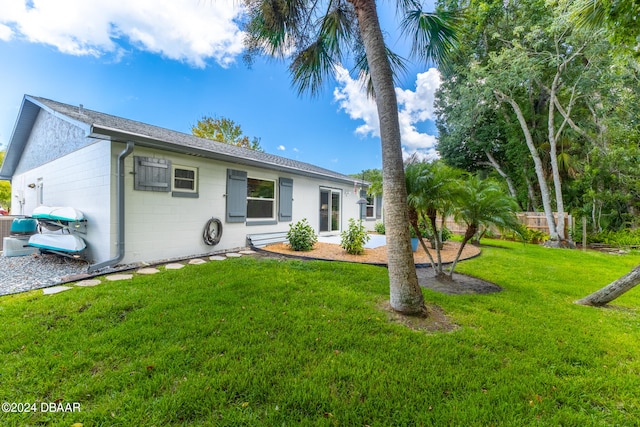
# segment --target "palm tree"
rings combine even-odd
[[[521,227],[516,215],[518,208],[517,201],[503,191],[499,184],[489,179],[483,180],[476,176],[472,176],[460,184],[457,193],[457,199],[455,203],[454,216],[456,221],[465,223],[467,227],[461,244],[454,260],[449,270],[449,278],[452,279],[454,270],[465,246],[482,227],[496,226],[500,229],[514,231],[520,234]]]
[[[431,253],[425,243],[419,225],[421,219],[421,214],[426,208],[428,201],[423,197],[424,193],[422,190],[425,179],[429,173],[428,168],[429,164],[425,162],[409,161],[405,168],[405,178],[409,215],[409,222],[423,249],[426,253],[434,271],[437,271],[435,262]]]
[[[451,211],[454,206],[455,194],[458,187],[456,183],[462,172],[447,165],[441,161],[436,161],[429,163],[412,159],[407,164],[405,171],[407,184],[408,198],[410,212],[415,211],[414,221],[420,219],[424,222],[429,224],[433,233],[433,242],[436,253],[436,260],[433,264],[436,276],[440,279],[446,279],[441,256],[442,244],[442,225],[438,227],[437,218],[439,214],[444,219]],[[421,242],[423,241],[418,229],[416,232]],[[423,247],[426,251],[426,246],[422,243]],[[430,258],[432,256],[427,252]]]
[[[392,309],[407,314],[427,314],[423,295],[418,283],[409,235],[407,205],[397,101],[395,91],[392,66],[402,62],[386,47],[378,17],[375,0],[245,0],[248,12],[246,45],[250,56],[265,53],[290,59],[290,70],[294,84],[300,93],[305,92],[317,93],[323,82],[333,75],[336,65],[353,58],[360,75],[367,76],[369,92],[374,95],[378,111],[382,153],[383,184],[385,221],[387,232],[388,268],[390,283],[390,301]],[[411,39],[413,54],[424,59],[441,60],[447,57],[454,39],[452,27],[448,22],[452,16],[425,13],[417,0],[403,0],[397,2],[398,9],[404,16],[401,26],[403,33]]]

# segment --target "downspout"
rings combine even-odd
[[[103,268],[112,266],[123,260],[125,253],[125,185],[124,162],[126,157],[131,154],[134,148],[134,143],[128,140],[126,147],[118,156],[118,160],[116,170],[117,184],[116,182],[117,214],[117,253],[115,257],[97,264],[89,265],[88,272],[94,272]]]

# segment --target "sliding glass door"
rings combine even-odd
[[[341,193],[339,190],[325,189],[320,189],[320,219],[319,232],[325,232],[340,231],[340,223]]]

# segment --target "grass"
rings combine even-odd
[[[154,276],[136,276],[132,281],[107,283],[94,288],[78,288],[48,297],[36,292],[0,298],[0,398],[7,402],[39,402],[81,403],[80,413],[0,413],[0,425],[69,425],[79,422],[87,426],[136,425],[336,425],[348,426],[481,425],[637,425],[640,419],[640,293],[636,289],[615,301],[616,308],[598,309],[571,304],[640,264],[639,254],[619,256],[580,251],[554,250],[519,243],[495,242],[484,248],[482,257],[460,263],[458,271],[493,281],[505,289],[499,294],[450,296],[425,290],[426,301],[440,305],[459,327],[448,333],[419,333],[391,320],[379,306],[388,296],[388,280],[384,268],[343,263],[238,259],[192,266]]]

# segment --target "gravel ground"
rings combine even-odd
[[[56,255],[34,255],[11,257],[0,256],[0,295],[5,295],[43,288],[70,281],[79,280],[87,276],[88,262],[78,261]]]

